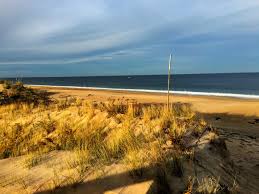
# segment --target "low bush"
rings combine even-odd
[[[19,82],[13,83],[9,81],[5,81],[4,83],[3,81],[3,89],[0,93],[0,105],[6,104],[17,103],[37,104],[41,104],[40,103],[44,104],[48,104],[50,101],[47,92],[33,89],[28,87],[25,87],[22,82]]]

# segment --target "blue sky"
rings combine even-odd
[[[173,73],[180,73],[252,72],[259,72],[259,0],[223,0],[213,1],[197,0],[193,1],[189,0],[132,0],[128,1],[110,0],[62,0],[58,1],[48,0],[0,0],[0,77],[25,76],[73,76],[147,74],[166,74],[169,54],[173,51]]]

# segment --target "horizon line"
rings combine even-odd
[[[118,77],[135,76],[162,76],[166,75],[167,76],[166,72],[165,74],[131,74],[113,75],[75,75],[53,76],[22,76],[10,77],[12,76],[4,77],[0,78],[1,79],[11,79],[28,78],[56,78],[73,77]],[[255,74],[259,73],[259,72],[221,72],[217,73],[171,73],[171,75],[207,75],[224,74]]]

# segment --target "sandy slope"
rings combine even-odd
[[[70,177],[73,178],[67,168],[66,163],[74,156],[68,151],[54,151],[44,156],[43,160],[36,166],[30,169],[26,168],[24,165],[24,160],[25,156],[0,160],[0,164],[1,168],[0,173],[0,194],[21,194],[36,193],[57,186]],[[80,188],[75,191],[73,187],[63,190],[59,193],[89,193],[94,194],[105,193],[120,193],[129,194],[134,192],[141,193],[146,193],[153,181],[149,179],[135,183],[132,177],[125,170],[127,169],[122,165],[112,165],[100,170],[97,169],[92,175],[86,177],[88,184],[86,188]],[[95,179],[100,179],[99,181],[95,181]],[[108,191],[112,189],[112,192]]]

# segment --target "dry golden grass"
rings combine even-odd
[[[35,106],[31,104],[24,103],[4,105],[0,106],[0,112],[1,116],[0,121],[0,139],[1,137],[0,148],[1,158],[16,156],[33,153],[43,153],[55,150],[87,150],[91,156],[91,160],[110,161],[113,159],[123,158],[128,153],[145,148],[153,142],[157,141],[161,144],[168,139],[177,144],[189,128],[197,129],[202,128],[205,123],[195,117],[195,113],[191,111],[190,107],[186,105],[176,105],[168,112],[166,108],[162,105],[150,105],[143,106],[135,104],[127,104],[117,101],[112,101],[105,104],[90,102],[78,99],[65,99],[48,105],[48,106],[43,105]]]
[[[34,167],[38,165],[40,162],[44,161],[44,156],[42,154],[38,153],[34,152],[36,153],[33,153],[27,154],[25,158],[24,159],[24,165],[27,169],[28,167],[29,169]]]
[[[217,179],[214,177],[206,177],[202,178],[202,180],[198,181],[198,185],[197,192],[203,194],[214,194],[218,192],[220,188],[219,179],[218,177]]]
[[[182,105],[178,104],[172,105],[170,111],[163,105],[144,105],[121,100],[115,100],[104,103],[98,103],[80,99],[72,98],[65,98],[67,99],[56,100],[47,105],[43,104],[17,103],[13,103],[0,106],[0,159],[5,158],[26,155],[24,162],[25,167],[32,168],[41,163],[44,158],[44,154],[56,150],[67,150],[74,153],[73,158],[66,162],[67,170],[72,169],[74,173],[64,177],[56,176],[52,182],[48,182],[44,187],[51,188],[55,188],[84,181],[88,171],[96,166],[102,166],[111,164],[115,162],[120,162],[126,164],[130,170],[135,170],[138,175],[142,173],[136,171],[144,167],[166,164],[165,167],[169,165],[175,175],[181,176],[182,172],[182,158],[188,155],[181,146],[181,139],[188,132],[199,134],[207,123],[198,118],[189,105],[185,104]],[[165,146],[174,147],[173,152],[165,148]]]

